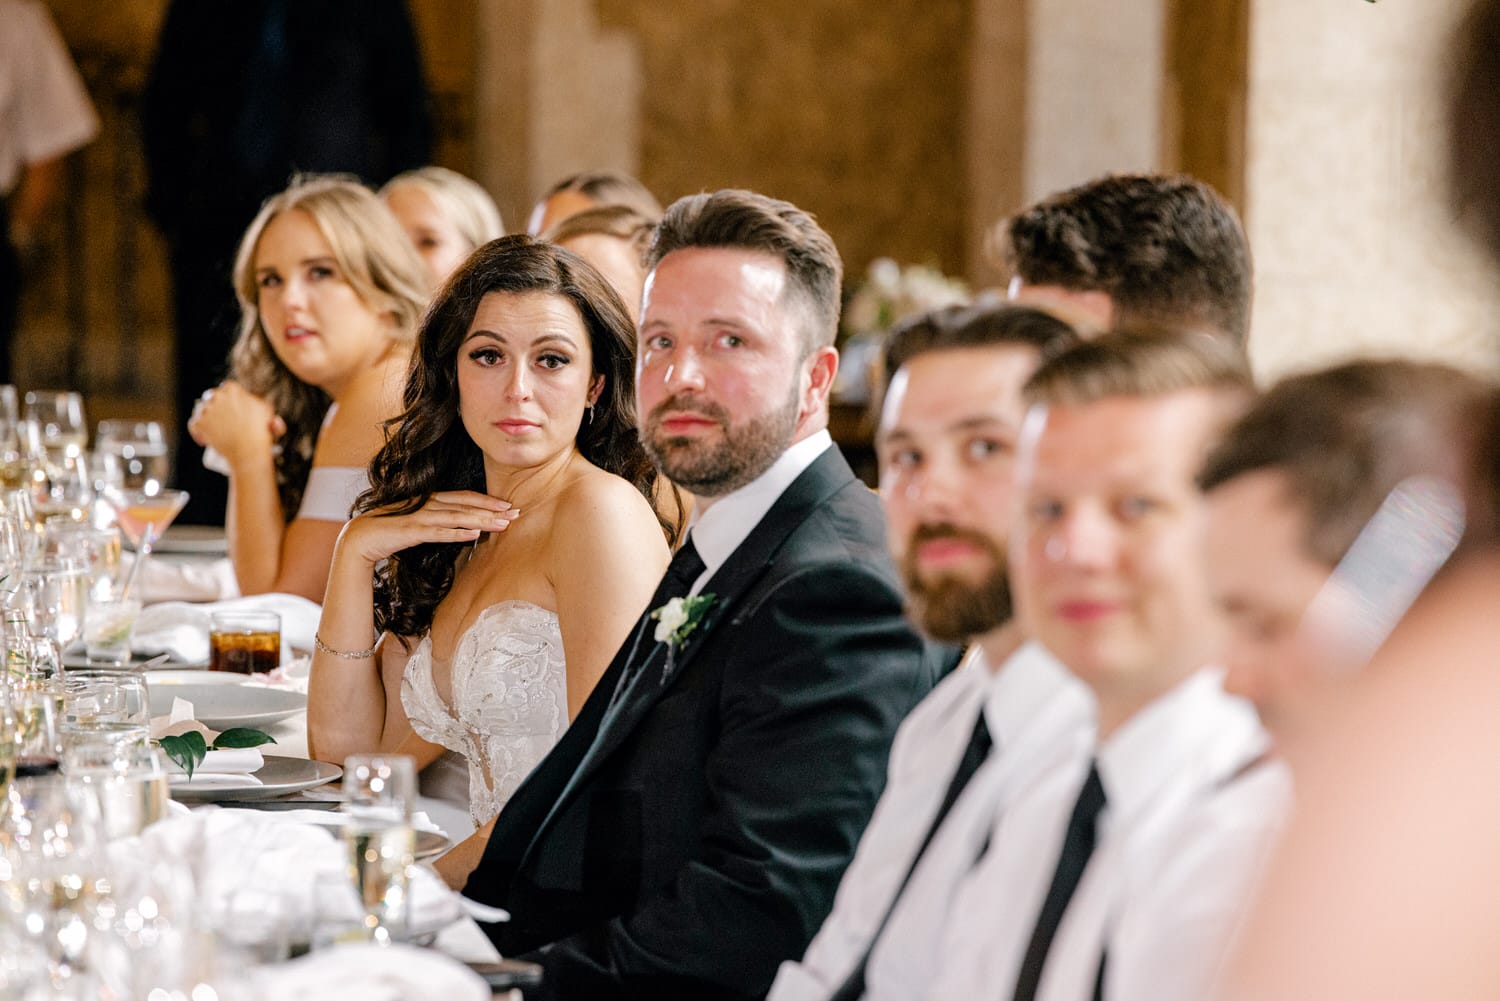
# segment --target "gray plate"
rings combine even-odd
[[[220,527],[192,525],[171,526],[153,546],[155,553],[214,556],[227,556],[227,541],[224,529]]]
[[[172,784],[170,788],[173,799],[196,802],[210,802],[223,799],[254,800],[271,798],[314,787],[339,779],[343,770],[335,764],[307,759],[269,755],[264,755],[264,766],[254,774],[261,781],[260,785],[217,784],[195,788],[193,781]]]
[[[242,684],[153,683],[149,673],[147,677],[151,716],[155,717],[169,714],[174,698],[182,698],[194,704],[194,719],[213,729],[223,730],[235,727],[265,727],[306,710],[307,695],[290,690]]]

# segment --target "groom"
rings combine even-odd
[[[839,311],[841,263],[831,239],[795,205],[732,189],[684,198],[669,209],[650,250],[638,347],[637,390],[642,440],[665,475],[694,495],[697,518],[651,604],[667,614],[643,617],[569,730],[502,810],[466,895],[511,910],[512,920],[488,930],[504,954],[544,965],[546,998],[758,998],[765,994],[780,961],[799,957],[831,907],[833,894],[882,788],[890,741],[899,722],[937,680],[937,655],[907,626],[876,497],[855,478],[826,431],[828,394],[839,360],[832,344]]]

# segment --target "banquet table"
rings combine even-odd
[[[494,962],[500,958],[495,948],[473,919],[464,916],[441,930],[430,947],[462,962],[475,963]],[[159,552],[151,558],[162,570],[152,581],[171,583],[185,579],[192,584],[223,578],[222,568],[213,561],[223,558],[212,554]],[[305,710],[277,722],[260,727],[276,741],[268,749],[279,756],[308,758],[307,714]],[[450,804],[419,796],[413,810],[423,812],[455,842],[468,836],[474,828],[466,813]],[[268,805],[326,801],[333,786],[321,786],[264,801]],[[160,596],[182,599],[187,595],[168,593]],[[205,598],[233,596],[204,594]],[[194,804],[195,809],[214,808],[211,803],[202,808]]]

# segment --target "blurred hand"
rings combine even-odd
[[[252,393],[233,380],[226,380],[217,387],[206,391],[195,405],[187,426],[192,439],[201,446],[214,448],[234,467],[270,454],[273,444],[286,430],[285,423],[267,400]]]
[[[475,491],[438,492],[417,510],[404,514],[395,514],[382,511],[367,512],[352,519],[341,532],[339,547],[372,565],[402,550],[424,543],[468,542],[478,539],[482,533],[503,531],[521,513],[506,501]]]

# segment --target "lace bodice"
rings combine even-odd
[[[563,650],[557,614],[530,603],[512,600],[490,606],[480,613],[455,646],[451,674],[452,707],[441,699],[433,682],[431,637],[423,637],[408,659],[401,687],[401,702],[417,736],[463,754],[469,767],[470,814],[478,827],[494,817],[531,769],[549,752],[568,722]]]

